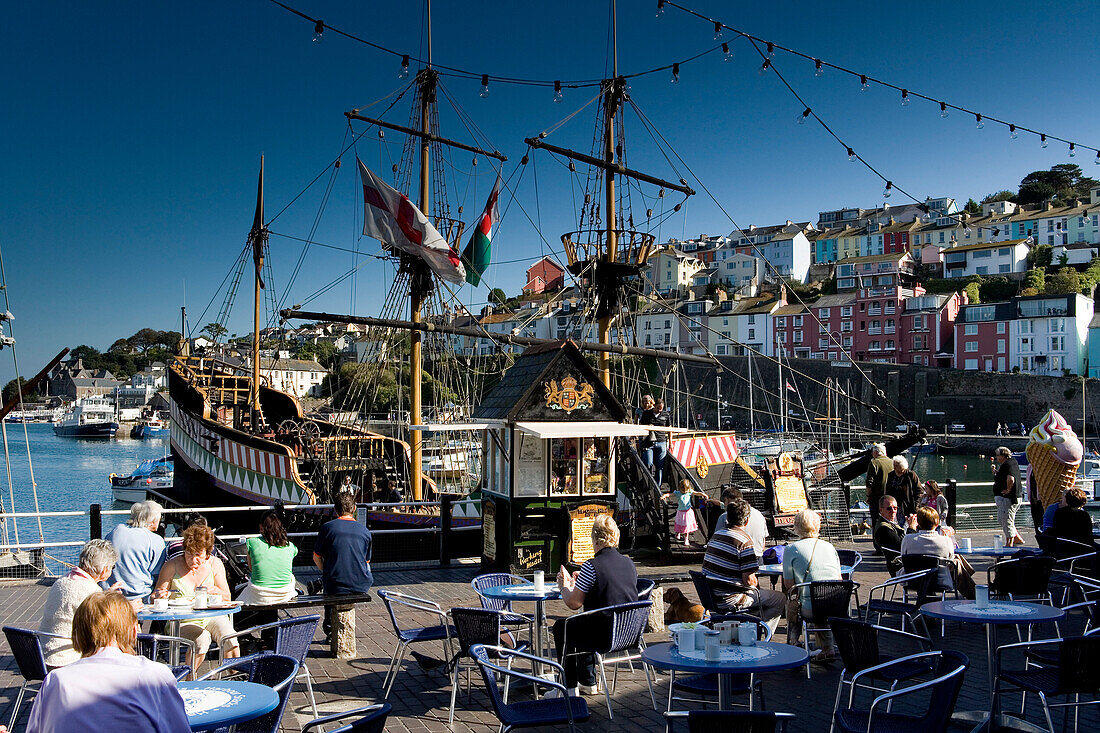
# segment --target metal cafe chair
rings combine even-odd
[[[666,733],[672,733],[674,720],[687,720],[688,733],[777,733],[785,733],[788,723],[796,718],[794,714],[781,712],[691,710],[693,711],[670,711],[665,713],[666,723]]]
[[[812,581],[796,584],[789,591],[801,597],[801,589],[807,589],[810,612],[807,617],[799,602],[799,614],[802,626],[803,646],[809,656],[809,636],[811,632],[829,630],[829,619],[833,617],[849,617],[853,595],[860,585],[850,580],[829,580],[827,581]],[[808,660],[805,666],[807,679],[811,679],[811,665]]]
[[[512,574],[499,572],[479,575],[471,581],[471,586],[477,595],[483,608],[502,611],[506,614],[504,622],[508,626],[523,625],[527,626],[530,633],[534,633],[534,616],[513,611],[511,600],[491,598],[484,595],[482,591],[491,588],[510,585],[517,585],[531,583],[526,578]],[[550,645],[548,640],[545,648]],[[538,632],[544,633],[545,629]]]
[[[835,730],[845,733],[893,733],[900,730],[913,731],[942,731],[947,729],[963,683],[963,676],[970,660],[962,653],[952,650],[929,653],[939,658],[934,661],[932,679],[888,692],[874,698],[867,709],[853,707],[855,690],[863,677],[883,671],[874,668],[861,671],[853,676],[848,706],[834,713]],[[907,696],[916,696],[918,700],[927,700],[927,708],[920,714],[890,712],[892,703]],[[910,658],[903,658],[889,664],[899,665],[910,663]]]
[[[313,715],[318,717],[318,712],[310,672],[304,663],[320,620],[320,615],[309,615],[307,616],[293,616],[276,622],[254,626],[223,637],[220,642],[223,660],[230,640],[253,633],[274,632],[274,652],[295,659],[299,664],[299,680],[304,677]]]
[[[194,659],[198,647],[194,640],[182,637],[153,634],[138,633],[137,638],[137,653],[151,660],[168,663],[177,681],[181,681],[193,676],[195,670],[188,664],[177,664],[173,662],[180,659],[179,650],[184,648],[186,652],[184,659]]]
[[[379,590],[378,594],[384,602],[398,640],[383,684],[384,690],[383,700],[388,698],[406,652],[411,645],[415,643],[442,641],[447,659],[453,658],[452,640],[455,630],[450,623],[447,615],[437,603],[429,600],[389,590]],[[438,619],[439,623],[426,626],[402,626],[402,622],[398,618],[398,613],[417,613]]]
[[[464,665],[467,670],[467,695],[469,696],[469,673],[476,665],[469,651],[476,643],[490,647],[500,645],[506,612],[494,609],[457,607],[450,610],[450,614],[454,627],[459,649],[455,657],[452,661],[453,667],[451,682],[452,687],[448,723],[453,723],[455,706],[459,684],[459,676]],[[515,645],[515,650],[526,651],[529,646],[525,641]],[[508,681],[506,680],[504,692],[504,702],[508,697]],[[510,669],[513,657],[509,657],[506,664]],[[468,659],[470,664],[463,665]]]
[[[288,656],[265,652],[246,657],[235,659],[202,676],[200,680],[218,678],[227,673],[231,677],[238,677],[246,681],[264,685],[272,688],[278,693],[279,703],[273,710],[257,718],[232,726],[233,733],[278,733],[283,715],[299,669],[298,661]],[[230,727],[217,729],[216,733],[229,733]]]
[[[1048,640],[1023,642],[1001,646],[996,651],[996,679],[994,688],[993,713],[999,712],[1000,695],[1018,690],[1024,694],[1022,707],[1026,707],[1027,693],[1034,693],[1040,700],[1048,730],[1054,732],[1051,708],[1073,709],[1076,715],[1079,706],[1100,704],[1096,697],[1100,692],[1100,635],[1089,635]],[[1006,669],[1002,659],[1009,651],[1022,649],[1029,655],[1038,647],[1056,647],[1056,658],[1051,666],[1032,666],[1026,663],[1024,669]],[[1050,697],[1067,697],[1066,702],[1050,703]],[[1082,694],[1094,699],[1081,701]]]
[[[37,631],[4,626],[3,630],[13,654],[20,674],[23,678],[23,682],[17,694],[8,726],[9,730],[13,730],[22,703],[27,694],[36,695],[48,672],[41,644],[42,638],[66,638],[60,635]]]
[[[564,679],[564,668],[556,662],[500,646],[474,645],[470,650],[480,669],[495,714],[501,724],[500,732],[504,733],[517,728],[540,728],[553,725],[567,725],[572,733],[576,732],[575,723],[589,720],[590,714],[587,703],[582,697],[570,695],[562,683],[523,673],[490,661],[490,654],[501,659],[518,658],[528,660],[535,666],[544,666],[553,669],[560,679]],[[498,677],[525,682],[543,688],[557,691],[557,697],[545,696],[539,699],[509,704],[503,700],[499,687]]]
[[[302,729],[302,733],[308,733],[316,728],[322,728],[330,724],[355,716],[363,716],[347,724],[333,730],[328,733],[383,733],[388,716],[392,711],[392,706],[387,703],[379,703],[311,720]]]

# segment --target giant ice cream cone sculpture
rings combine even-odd
[[[1077,471],[1083,456],[1082,444],[1066,420],[1056,411],[1050,409],[1041,423],[1031,430],[1026,453],[1035,481],[1037,494],[1044,507],[1059,501],[1063,490],[1070,488],[1075,484]]]

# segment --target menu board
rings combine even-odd
[[[483,501],[482,514],[483,548],[483,556],[489,561],[495,561],[497,556],[496,528],[495,525],[496,503],[492,498],[487,498]]]
[[[614,516],[614,507],[600,504],[586,504],[577,507],[569,512],[570,524],[570,538],[567,553],[567,562],[576,565],[581,564],[595,555],[591,537],[593,524],[597,516],[604,514]]]
[[[516,468],[514,487],[514,497],[536,497],[545,496],[547,483],[545,459],[545,440],[529,435],[521,435]]]

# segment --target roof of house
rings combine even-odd
[[[479,321],[482,325],[485,325],[504,322],[515,318],[515,313],[508,311],[498,313],[491,313],[481,318]]]
[[[801,313],[805,313],[808,309],[804,306],[800,304],[792,304],[783,306],[774,311],[772,315],[777,316],[795,315]]]
[[[899,262],[907,256],[910,256],[908,252],[904,252],[889,253],[845,258],[841,259],[836,262],[837,265],[854,264],[871,264],[883,262]]]
[[[303,371],[314,372],[326,372],[328,371],[315,360],[307,360],[288,358],[282,359],[260,358],[261,370]]]
[[[814,308],[827,307],[834,307],[848,305],[855,302],[857,295],[853,292],[841,293],[823,295],[815,302],[809,305]]]

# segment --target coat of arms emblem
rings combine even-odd
[[[561,410],[568,412],[578,409],[587,409],[593,406],[594,389],[590,384],[580,383],[572,377],[565,377],[561,382],[560,389],[556,380],[551,380],[544,385],[546,401],[546,407],[556,410]]]

